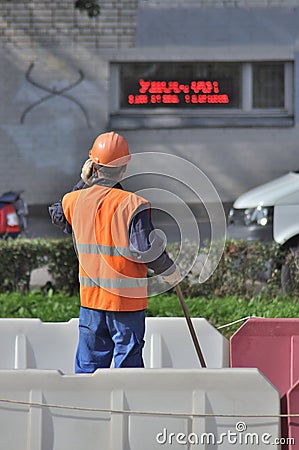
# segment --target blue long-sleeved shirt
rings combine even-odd
[[[131,221],[129,228],[129,240],[130,250],[136,254],[138,259],[146,264],[149,269],[153,270],[155,274],[159,274],[163,273],[168,275],[174,272],[175,266],[172,260],[163,248],[163,241],[155,234],[155,230],[147,210],[141,210],[135,214]],[[53,224],[62,228],[65,233],[72,234],[72,229],[64,215],[61,201],[59,201],[49,207],[49,212]],[[122,189],[121,184],[109,179],[99,179],[94,183],[117,189]],[[84,187],[84,182],[81,180],[74,186],[73,191],[85,188]]]

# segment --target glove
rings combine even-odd
[[[180,282],[182,278],[180,270],[178,266],[175,266],[175,271],[169,275],[163,275],[162,277],[163,281],[164,281],[168,283],[173,285],[177,285]]]
[[[91,182],[90,178],[92,177],[93,171],[93,162],[91,159],[87,159],[83,165],[82,167],[81,176],[81,177],[85,184],[90,184]]]

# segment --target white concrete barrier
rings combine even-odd
[[[78,337],[78,319],[73,319],[68,322],[53,323],[51,322],[43,322],[38,319],[0,319],[0,369],[41,369],[60,370],[66,373],[73,373],[73,369]]]
[[[68,322],[55,323],[47,322],[42,322],[38,319],[0,319],[0,369],[39,369],[60,370],[65,373],[73,373],[74,362],[78,338],[78,319],[73,319]],[[186,322],[185,318],[147,318],[145,339],[144,358],[146,368],[201,368]],[[214,328],[204,319],[196,318],[192,321],[200,343],[208,368],[229,367],[229,342]]]
[[[149,368],[201,368],[200,364],[185,318],[166,318],[146,318],[146,328],[144,354],[145,367]],[[208,368],[218,368],[229,367],[229,341],[219,332],[204,318],[193,318],[192,321],[206,364]]]
[[[278,392],[257,369],[205,369],[201,370],[163,369],[103,369],[92,375],[65,375],[54,371],[24,370],[0,371],[0,448],[4,450],[73,450],[92,449],[115,450],[138,450],[216,448],[223,450],[240,448],[265,449],[279,449],[279,445],[273,443],[279,436],[280,422],[278,417],[243,417],[250,416],[278,415],[280,411],[280,401]]]

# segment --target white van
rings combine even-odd
[[[227,234],[228,238],[235,239],[257,240],[267,242],[274,241],[287,248],[299,246],[299,171],[294,171],[267,183],[248,191],[236,199],[228,216],[228,223]]]

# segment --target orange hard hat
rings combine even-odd
[[[124,166],[128,163],[131,158],[129,151],[128,143],[124,137],[112,131],[112,132],[103,133],[96,138],[90,151],[89,152],[89,156],[91,160],[95,163],[99,165],[114,167]]]

